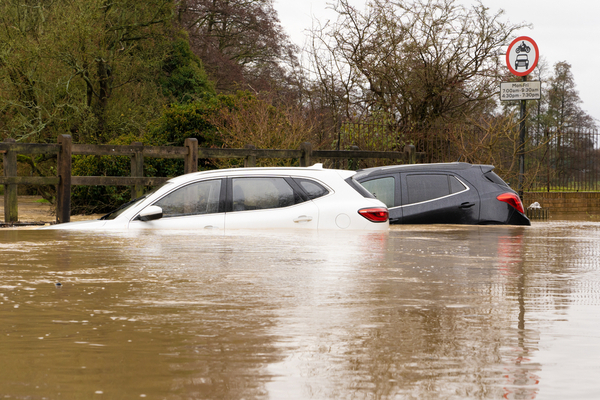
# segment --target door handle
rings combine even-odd
[[[312,221],[313,218],[311,216],[301,215],[293,220],[295,223],[308,222]]]
[[[463,202],[465,203],[461,203],[461,206],[460,204],[459,208],[464,209],[472,207],[476,204],[475,203],[467,202]]]

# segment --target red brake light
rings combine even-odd
[[[523,214],[525,213],[524,210],[522,203],[518,195],[513,193],[504,193],[497,196],[497,200],[507,203],[513,207],[518,211]]]
[[[360,215],[361,215],[367,219],[372,222],[386,222],[388,219],[388,208],[375,207],[377,208],[365,208],[358,211]]]

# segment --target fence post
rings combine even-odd
[[[5,185],[4,198],[4,216],[5,222],[18,222],[18,203],[17,190],[18,186],[15,184]],[[4,177],[17,177],[17,153],[9,149],[3,156]],[[16,143],[15,139],[11,138],[7,138],[4,143]]]
[[[60,144],[60,149],[58,154],[57,167],[59,180],[59,184],[57,190],[57,208],[56,223],[63,223],[70,222],[71,200],[71,187],[72,145],[72,139],[70,135],[60,135],[58,138],[58,144]]]
[[[404,148],[404,152],[406,155],[408,165],[409,164],[415,164],[416,162],[416,149],[414,145],[406,145]]]
[[[256,156],[250,155],[244,159],[244,167],[256,167]],[[244,147],[247,149],[256,149],[256,147],[255,146],[251,144],[248,144]]]
[[[184,146],[188,148],[188,153],[184,159],[184,173],[186,174],[196,172],[198,171],[198,140],[195,138],[185,138]]]
[[[550,192],[550,184],[551,162],[551,152],[550,141],[549,136],[550,138],[550,132],[548,126],[544,131],[544,139],[546,142],[545,147],[546,145],[546,153],[547,161],[546,166],[547,170],[546,177],[546,192]]]
[[[359,163],[357,159],[353,158],[351,158],[347,160],[348,162],[348,169],[353,170],[357,170],[358,168]],[[350,150],[357,151],[361,150],[360,149],[359,146],[353,145],[351,147],[350,145]]]
[[[131,157],[131,177],[143,177],[143,166],[144,162],[143,151],[143,144],[140,142],[132,142],[131,145],[136,147],[132,156]],[[144,186],[140,184],[135,184],[131,189],[131,200],[135,199],[143,195],[144,190]]]
[[[307,167],[311,164],[312,152],[312,144],[309,142],[303,142],[300,146],[300,151],[301,149],[302,153],[300,160],[300,166],[303,167]]]

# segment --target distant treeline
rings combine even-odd
[[[458,149],[447,157],[461,156],[463,160],[495,164],[507,174],[514,172],[518,126],[517,102],[498,102],[499,82],[514,79],[503,64],[501,54],[524,25],[506,22],[512,18],[478,4],[466,8],[451,0],[373,1],[363,10],[354,9],[347,0],[334,2],[336,21],[314,21],[305,49],[300,49],[290,41],[278,19],[271,0],[111,0],[5,0],[0,3],[0,139],[12,138],[25,143],[56,143],[58,135],[71,134],[74,143],[126,145],[133,143],[182,146],[185,138],[196,138],[200,146],[240,148],[250,142],[259,148],[288,149],[309,141],[318,149],[347,149],[357,144],[362,150],[395,151],[411,143],[437,160],[451,142]],[[559,62],[551,70],[543,64],[533,73],[543,81],[543,100],[528,102],[529,146],[543,145],[544,132],[596,128],[593,119],[583,112],[568,62]],[[78,155],[74,158],[73,173],[83,175],[126,175],[129,169],[128,161]],[[73,193],[73,206],[95,204],[110,209],[129,198],[128,189],[103,187]],[[55,162],[41,155],[19,156],[20,174],[52,176]],[[147,164],[154,177],[182,174],[182,164],[168,159]],[[215,168],[230,164],[205,159],[201,168]],[[379,126],[366,137],[356,126]],[[48,199],[54,198],[53,187],[38,189]],[[259,166],[277,161],[259,160]]]

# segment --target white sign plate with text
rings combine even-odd
[[[500,85],[500,101],[523,100],[537,100],[541,98],[541,81],[525,81],[523,82],[502,82]]]

